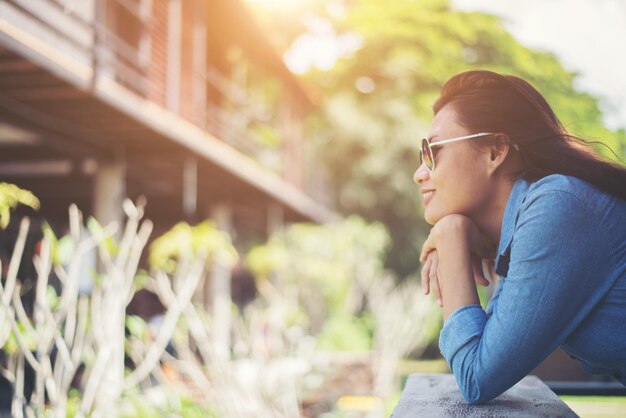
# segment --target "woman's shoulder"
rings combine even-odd
[[[580,198],[584,200],[591,195],[606,194],[590,183],[576,177],[560,174],[553,174],[544,177],[536,181],[531,183],[528,192],[531,194],[538,194],[550,192],[564,192]]]
[[[547,227],[554,223],[569,224],[573,226],[582,222],[599,226],[597,233],[607,233],[612,236],[617,235],[626,240],[626,201],[602,191],[590,183],[575,177],[556,174],[547,176],[535,182],[529,184],[528,190],[517,217],[523,218],[527,216],[540,215],[544,220]]]
[[[600,217],[606,216],[608,212],[622,212],[626,211],[626,206],[625,202],[618,198],[602,191],[592,184],[576,177],[559,174],[552,174],[544,177],[530,184],[528,190],[525,201],[525,205],[541,203],[556,208],[562,205],[574,209],[577,207],[585,208],[591,211]]]

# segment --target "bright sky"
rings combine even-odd
[[[603,108],[607,125],[612,128],[626,127],[626,1],[619,0],[453,0],[453,4],[458,8],[464,10],[478,10],[495,14],[503,17],[506,28],[522,43],[533,48],[553,52],[568,69],[579,73],[577,87],[603,99]]]

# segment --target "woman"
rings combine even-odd
[[[545,100],[530,84],[519,78],[486,71],[469,71],[454,76],[445,84],[434,108],[435,115],[428,138],[423,139],[420,165],[414,176],[422,194],[426,221],[434,225],[422,250],[422,278],[426,293],[433,290],[443,307],[444,322],[439,344],[465,398],[470,403],[486,402],[513,386],[534,368],[558,346],[580,361],[587,372],[609,374],[626,386],[626,168],[602,160],[583,143],[567,133]],[[485,283],[480,260],[494,258],[499,284],[485,311],[479,305],[475,283]]]

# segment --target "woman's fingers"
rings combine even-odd
[[[434,244],[430,233],[429,235],[424,243],[422,247],[422,250],[420,256],[420,262],[425,263],[426,260],[433,251],[436,251],[436,247],[432,244]]]
[[[427,254],[421,272],[422,288],[423,292],[427,295],[432,292],[436,299],[439,306],[442,306],[442,297],[438,279],[438,259],[437,252],[434,250]]]
[[[474,224],[470,231],[470,246],[473,252],[479,255],[481,258],[488,259],[495,257],[495,253],[496,249],[495,245],[489,241],[489,240],[485,235],[481,233]]]
[[[483,259],[479,256],[473,253],[471,257],[472,262],[472,266],[475,280],[476,283],[484,286],[488,286],[490,281],[486,278],[484,269],[483,268]]]
[[[435,252],[431,259],[430,269],[429,271],[430,287],[433,293],[437,300],[438,305],[442,307],[442,296],[438,280],[438,258]]]
[[[427,246],[428,242],[428,241],[423,245],[422,250],[420,256],[420,262],[425,263],[428,255],[428,254],[434,249],[429,246]]]
[[[431,263],[431,258],[427,259],[422,268],[421,273],[422,288],[424,295],[428,295],[430,291],[429,279],[430,280],[429,276],[429,272]]]
[[[486,273],[487,271],[489,277],[488,278],[493,285],[497,286],[499,281],[499,276],[496,272],[494,262],[496,261],[492,259],[488,259],[483,261],[483,266],[486,267]]]
[[[432,292],[436,299],[439,306],[443,306],[441,294],[441,289],[439,286],[439,278],[438,274],[439,262],[439,258],[437,255],[437,251],[431,251],[426,256],[424,263],[424,267],[422,267],[422,290],[426,296],[427,295]]]

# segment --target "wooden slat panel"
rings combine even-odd
[[[15,56],[6,55],[4,56],[0,56],[0,75],[4,76],[5,74],[10,73],[18,73],[27,72],[38,71],[39,69],[35,64],[28,61],[20,58],[16,58]]]
[[[7,92],[12,98],[20,101],[31,102],[35,101],[46,102],[52,102],[82,99],[87,98],[87,93],[81,90],[72,87],[64,86],[54,86],[56,87],[38,88],[14,88]],[[0,77],[4,77],[1,74]]]
[[[22,73],[7,74],[0,77],[0,90],[4,92],[10,89],[16,88],[35,87],[54,87],[62,85],[57,78],[47,73],[41,72],[26,73],[20,72]]]
[[[89,63],[91,59],[90,53],[93,43],[92,28],[81,21],[65,13],[53,4],[45,0],[6,0],[0,4],[0,15],[7,21],[39,39],[44,40],[50,45],[77,60],[83,63]]]

